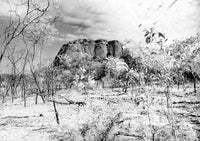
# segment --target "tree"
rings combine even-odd
[[[94,63],[87,53],[84,53],[80,51],[80,48],[77,48],[73,47],[75,48],[70,48],[70,49],[67,54],[59,56],[59,58],[61,61],[61,65],[59,66],[58,67],[66,71],[61,72],[67,76],[62,76],[62,79],[65,78],[64,83],[68,85],[65,85],[69,88],[74,84],[78,87],[80,83],[83,90],[85,94],[86,92],[87,94],[86,90],[86,86],[88,82],[88,77],[92,75],[93,69],[94,71],[92,64]],[[68,84],[65,82],[69,82]],[[54,65],[55,67],[55,64]]]
[[[35,48],[37,47],[30,48],[26,41],[28,38],[35,39],[31,41],[35,44],[34,45],[38,44],[38,40],[42,42],[46,40],[47,35],[52,35],[50,34],[43,34],[45,36],[41,36],[43,31],[49,29],[49,26],[53,27],[51,22],[55,22],[58,18],[58,15],[53,14],[53,16],[49,16],[48,13],[49,13],[51,8],[54,8],[55,4],[55,2],[49,0],[43,1],[26,0],[24,1],[20,1],[16,2],[16,5],[12,4],[9,3],[9,1],[7,2],[10,7],[9,14],[11,15],[6,19],[8,19],[8,23],[4,30],[0,35],[1,46],[0,47],[0,65],[5,55],[7,50],[14,50],[15,45],[14,45],[16,42],[25,41],[20,45],[23,49],[25,46],[26,50],[25,52],[26,52],[22,58],[24,60],[23,63],[21,72],[17,72],[20,73],[22,80],[22,85],[24,101],[24,105],[26,105],[25,99],[26,95],[25,85],[25,79],[24,75],[26,67],[27,62],[29,62],[29,64],[33,64],[35,56]],[[18,7],[23,9],[21,14],[18,10]],[[36,75],[34,75],[34,80],[36,81],[37,80]],[[12,61],[12,65],[15,69],[14,65],[14,61]],[[39,34],[35,32],[38,30]],[[11,61],[11,59],[9,56],[9,60]],[[29,36],[31,35],[35,37],[33,37]],[[34,72],[33,69],[32,72]],[[37,86],[39,86],[38,83]]]
[[[22,93],[23,97],[22,95],[24,102],[24,107],[26,107],[26,94],[27,88],[26,90],[27,86],[27,83],[26,85],[27,79],[25,73],[25,69],[28,62],[28,57],[29,53],[28,50],[26,50],[25,55],[23,59],[22,66],[21,74],[20,75],[21,85]]]
[[[174,72],[179,79],[181,78],[181,79],[184,83],[186,79],[187,80],[193,83],[194,90],[195,94],[197,90],[196,88],[197,82],[199,79],[200,72],[199,71],[200,66],[199,57],[199,50],[200,52],[199,45],[200,41],[200,37],[197,33],[197,36],[193,37],[191,37],[182,41],[174,41],[174,43],[169,46],[169,52],[172,57],[173,55],[173,57],[175,61],[174,70],[177,70],[176,73]],[[180,83],[179,81],[178,83]]]
[[[51,64],[51,65],[45,68],[44,69],[44,76],[46,80],[47,81],[50,88],[50,91],[52,92],[50,92],[53,99],[54,99],[54,95],[56,91],[56,85],[57,77],[59,73],[59,69],[58,69]],[[52,101],[55,114],[57,124],[60,124],[58,111],[57,110],[55,100]]]
[[[0,63],[1,63],[7,49],[10,48],[10,44],[17,38],[22,38],[21,35],[23,35],[27,28],[33,24],[40,22],[42,17],[46,14],[50,6],[50,4],[49,0],[47,0],[45,7],[42,3],[42,5],[33,0],[28,0],[21,3],[21,7],[23,7],[25,12],[21,16],[17,11],[17,10],[10,9],[10,18],[8,24],[5,29],[0,35],[1,46],[0,55]]]
[[[41,54],[43,47],[43,46],[50,38],[51,37],[56,34],[56,31],[54,27],[50,24],[48,20],[43,19],[38,22],[31,25],[23,32],[23,40],[26,46],[27,52],[29,52],[28,57],[30,69],[32,76],[37,88],[36,96],[36,100],[35,103],[37,104],[38,95],[40,95],[43,101],[44,102],[45,102],[44,98],[42,95],[43,91],[41,90],[43,89],[40,85],[39,79],[39,74],[37,74],[36,64],[37,64],[35,59],[36,59],[38,53],[38,51],[40,55],[39,58],[40,58],[39,62],[39,70],[41,67],[41,60],[42,54]]]
[[[11,77],[10,84],[12,99],[12,103],[14,100],[14,98],[17,93],[17,88],[19,84],[20,79],[19,75],[20,71],[18,67],[19,67],[19,64],[22,59],[23,59],[24,55],[24,50],[20,48],[17,48],[15,45],[13,48],[12,46],[12,51],[9,47],[7,50],[7,54],[6,56],[10,62],[12,66],[11,67],[11,75],[12,73]]]

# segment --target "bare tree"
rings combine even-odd
[[[17,88],[19,84],[19,80],[20,82],[19,77],[20,79],[19,74],[19,68],[18,68],[19,66],[18,65],[22,59],[24,54],[24,50],[20,48],[16,48],[18,47],[15,45],[11,48],[13,49],[9,48],[7,49],[6,56],[11,64],[11,72],[9,84],[10,84],[12,99],[12,103],[14,100],[14,98],[17,93]]]
[[[24,36],[26,41],[31,44],[31,47],[27,48],[29,51],[29,59],[30,71],[34,80],[35,83],[38,91],[37,90],[36,95],[35,104],[39,103],[38,102],[38,95],[40,95],[43,101],[44,102],[45,102],[44,97],[42,95],[42,88],[39,81],[39,77],[38,77],[36,68],[35,63],[36,65],[35,58],[36,60],[36,55],[39,49],[40,55],[40,66],[39,70],[41,67],[41,53],[43,46],[45,42],[48,38],[47,37],[50,33],[48,32],[48,28],[41,30],[42,27],[45,26],[46,23],[35,23],[30,29],[25,32]]]
[[[4,30],[0,35],[0,43],[1,41],[0,50],[0,65],[5,55],[7,50],[12,50],[13,48],[13,44],[17,41],[22,40],[24,41],[31,36],[27,36],[27,32],[30,35],[37,35],[30,32],[35,26],[37,28],[40,23],[47,24],[48,22],[51,26],[53,21],[54,22],[58,20],[59,16],[57,14],[55,17],[48,19],[50,18],[44,18],[48,12],[51,7],[50,6],[53,5],[54,7],[55,2],[51,1],[51,5],[50,4],[50,0],[41,1],[29,0],[24,0],[26,1],[21,1],[21,3],[15,6],[14,5],[14,9],[12,8],[13,6],[10,6],[10,15],[8,19],[8,23]],[[43,39],[45,39],[41,35],[34,38],[30,38],[35,40],[33,42],[33,47],[29,48],[27,44],[27,43],[24,42],[26,47],[26,50],[23,57],[22,68],[20,74],[22,81],[22,85],[21,85],[24,101],[24,107],[26,104],[25,97],[26,93],[25,86],[25,70],[27,62],[32,62],[30,66],[32,67],[31,72],[34,72],[33,61],[35,57],[35,50],[37,43],[38,45],[38,40]],[[24,12],[21,15],[18,11],[17,7],[22,7]],[[36,83],[37,81],[36,76],[36,74],[32,73],[34,77],[33,77]],[[36,84],[38,88],[40,86],[37,82]],[[14,63],[12,63],[13,68],[15,68]],[[41,91],[39,88],[39,93],[41,93]],[[9,3],[8,1],[8,5],[12,5]],[[10,57],[10,59],[9,60],[13,62]],[[38,30],[33,30],[36,31],[40,31]],[[42,97],[43,101],[45,100]],[[32,50],[32,54],[30,53]],[[39,39],[36,38],[39,37]]]
[[[29,58],[29,62],[31,74],[35,83],[37,88],[36,95],[35,104],[39,103],[38,102],[38,96],[39,94],[41,98],[43,102],[44,104],[45,102],[44,96],[42,96],[42,88],[41,88],[39,80],[37,70],[36,72],[34,63],[35,57],[36,50],[35,52],[36,48],[36,44],[33,44],[32,53],[28,54],[30,55]]]
[[[23,59],[22,68],[20,76],[21,83],[22,95],[24,103],[24,107],[26,107],[26,90],[27,92],[26,85],[26,81],[25,70],[28,60],[29,51],[27,49]]]
[[[56,91],[56,84],[57,80],[56,76],[57,77],[59,73],[59,68],[58,70],[55,66],[54,68],[53,65],[51,65],[45,68],[44,69],[44,74],[45,74],[44,76],[46,80],[47,81],[50,88],[50,91],[52,92],[50,92],[53,99],[54,99],[54,95]],[[55,100],[52,101],[55,114],[57,124],[60,124],[58,111],[57,110]]]
[[[1,48],[0,53],[0,63],[1,63],[7,49],[11,47],[12,46],[9,46],[16,38],[21,36],[28,27],[35,23],[36,23],[40,22],[41,18],[46,14],[50,6],[50,4],[49,0],[46,1],[46,6],[42,6],[42,5],[38,3],[33,0],[27,0],[20,5],[24,7],[25,7],[25,11],[24,15],[21,15],[15,10],[10,9],[10,17],[9,22],[5,29],[1,34],[0,36],[0,40],[2,41],[0,48]]]
[[[36,98],[35,103],[37,104],[38,99],[37,101],[39,95],[40,95],[43,101],[44,102],[45,102],[44,97],[40,94],[42,94],[42,88],[40,84],[38,75],[36,67],[37,62],[36,58],[38,53],[40,54],[39,59],[40,57],[40,68],[41,66],[42,54],[41,54],[44,44],[49,38],[52,34],[54,34],[56,30],[54,29],[56,28],[52,27],[52,22],[55,22],[58,18],[60,16],[56,15],[55,18],[50,19],[42,18],[42,17],[36,21],[38,22],[32,22],[27,28],[26,26],[26,30],[23,31],[22,36],[23,42],[26,47],[27,55],[26,59],[24,60],[29,60],[24,62],[25,63],[29,63],[30,68],[29,68],[34,82],[36,86],[37,91],[36,92]],[[44,15],[46,11],[47,12],[49,7],[45,7],[47,8],[44,11],[43,9]],[[49,0],[48,3],[49,5]],[[39,10],[40,12],[40,9]]]

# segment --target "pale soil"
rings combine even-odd
[[[118,96],[112,96],[119,94],[119,92],[105,89],[100,89],[96,91],[90,91],[89,96],[83,96],[77,91],[64,91],[57,93],[75,101],[83,101],[87,104],[82,106],[74,105],[61,105],[57,104],[60,120],[60,125],[56,124],[55,116],[52,103],[47,101],[44,105],[40,100],[38,105],[34,105],[34,97],[29,97],[27,103],[27,107],[23,107],[23,101],[18,98],[12,103],[8,101],[0,106],[0,141],[67,141],[73,140],[77,141],[86,140],[99,140],[108,128],[108,126],[112,119],[119,113],[121,113],[119,119],[114,123],[109,131],[107,138],[111,140],[142,140],[152,140],[152,135],[155,134],[153,139],[168,140],[172,140],[170,132],[171,128],[167,119],[168,115],[168,111],[166,107],[166,98],[161,88],[154,91],[149,88],[146,88],[146,92],[142,93],[137,97],[139,105],[135,102],[130,100],[131,94]],[[189,93],[190,89],[186,92],[181,91],[173,88],[172,93],[173,113],[173,119],[176,130],[177,139],[181,141],[187,140],[188,141],[200,140],[198,132],[200,129],[200,102],[200,94]],[[66,102],[64,99],[58,98],[57,101]],[[106,99],[99,99],[100,96],[105,98]],[[138,92],[134,91],[134,96]],[[92,99],[89,97],[98,97]],[[115,97],[113,98],[106,98],[104,97]],[[122,134],[115,135],[118,133],[124,133]],[[126,102],[124,98],[128,99]]]

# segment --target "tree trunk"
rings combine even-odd
[[[180,86],[180,82],[179,79],[177,83],[178,89],[179,91]]]
[[[32,69],[31,72],[34,79],[35,83],[37,87],[36,95],[35,104],[39,103],[37,102],[38,100],[38,96],[39,94],[42,100],[44,104],[45,103],[45,99],[44,98],[41,94],[42,94],[42,91],[41,91],[39,83],[38,83],[36,75],[33,71]]]
[[[25,81],[23,77],[23,87],[22,85],[23,89],[23,95],[24,107],[26,107],[26,94]]]
[[[10,88],[9,86],[7,89],[6,87],[6,91],[5,96],[3,93],[2,103],[6,102],[5,101],[5,98],[8,94],[8,92]]]
[[[198,92],[197,91],[196,86],[196,81],[195,76],[193,81],[194,83],[194,93]]]
[[[0,66],[4,55],[4,53],[1,53],[0,56]]]
[[[50,95],[50,88],[49,81],[47,81],[47,93],[49,97]]]
[[[12,85],[11,90],[11,94],[12,104],[14,101],[14,87]]]
[[[60,124],[59,120],[59,116],[56,106],[54,99],[53,101],[53,105],[56,119],[56,123],[59,124]],[[52,99],[54,95],[54,87],[52,85]]]
[[[36,92],[35,105],[37,105],[38,101],[38,91]]]
[[[56,118],[56,122],[58,125],[59,123],[60,125],[58,112],[56,106],[55,101],[53,101],[53,105]]]

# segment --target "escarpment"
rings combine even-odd
[[[54,66],[58,66],[62,65],[62,56],[68,55],[72,55],[75,53],[80,53],[87,54],[90,58],[95,59],[103,59],[110,56],[114,57],[119,58],[122,56],[122,49],[123,51],[122,45],[119,41],[115,40],[110,41],[101,39],[96,40],[86,39],[79,39],[77,40],[71,41],[66,44],[63,45],[56,56],[54,62]]]

